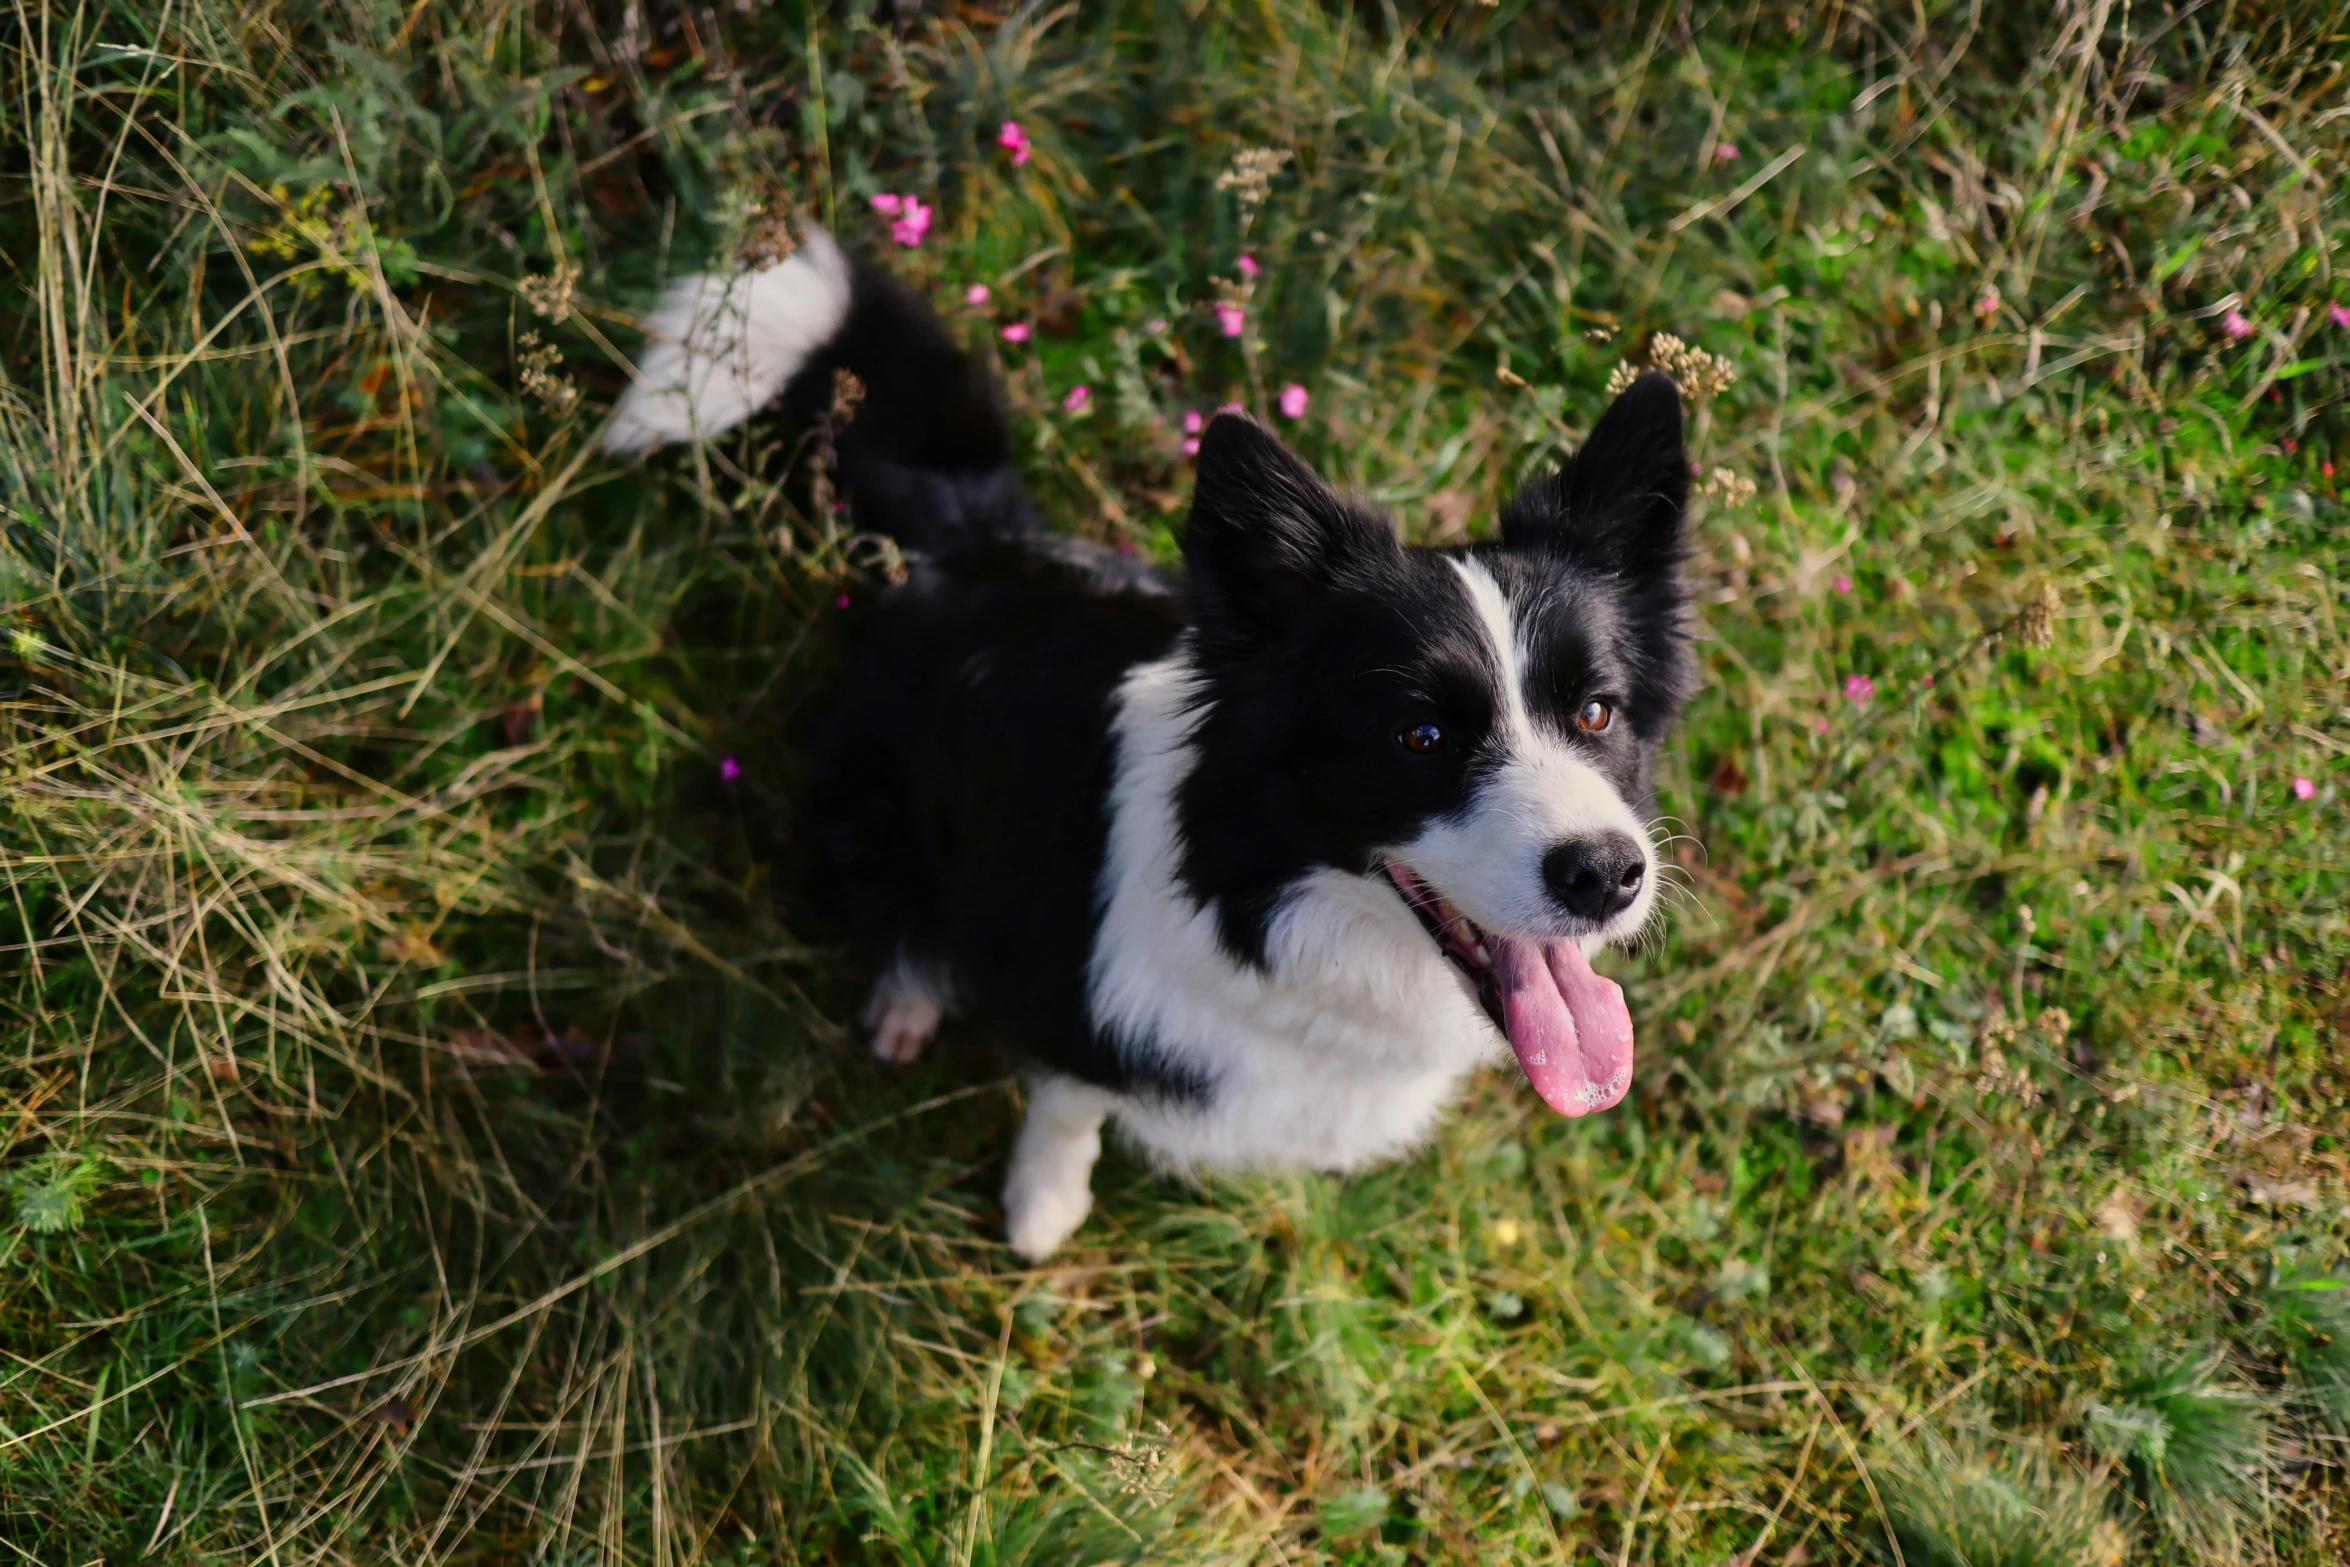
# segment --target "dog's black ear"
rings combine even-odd
[[[1401,550],[1391,527],[1379,517],[1344,502],[1270,432],[1246,416],[1223,414],[1211,421],[1201,440],[1194,497],[1183,544],[1198,618],[1223,630],[1272,635],[1289,626],[1307,605],[1354,567]]]
[[[1689,477],[1678,388],[1668,375],[1654,370],[1641,374],[1609,407],[1578,452],[1558,474],[1527,486],[1504,513],[1501,525],[1505,545],[1552,548],[1604,570],[1642,577],[1670,573],[1679,562]]]

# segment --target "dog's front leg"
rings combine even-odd
[[[1059,1248],[1080,1225],[1091,1208],[1090,1175],[1101,1149],[1101,1126],[1116,1097],[1105,1090],[1063,1076],[1042,1073],[1031,1080],[1027,1115],[1012,1158],[1003,1196],[1008,1244],[1025,1259],[1038,1262]]]

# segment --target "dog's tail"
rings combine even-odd
[[[861,527],[888,534],[910,550],[939,553],[976,543],[1039,531],[1035,510],[1011,464],[1007,418],[999,390],[981,361],[957,345],[929,305],[907,285],[870,262],[850,257],[823,231],[811,228],[791,256],[756,271],[688,276],[673,285],[650,317],[638,376],[617,407],[602,440],[613,452],[636,453],[672,442],[711,437],[745,421],[782,394],[804,419],[834,415],[837,370],[852,372],[863,392],[841,415],[834,442],[839,475]]]

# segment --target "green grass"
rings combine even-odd
[[[2345,429],[2343,14],[2306,6],[1308,5],[954,6],[901,32],[852,5],[94,3],[9,13],[0,227],[0,1542],[40,1563],[1515,1562],[2338,1562],[2350,1548],[2350,1319],[2337,1297],[2350,1227],[2350,928]],[[1689,894],[1653,945],[1618,962],[1644,1039],[1635,1097],[1573,1124],[1498,1077],[1477,1085],[1434,1147],[1370,1176],[1171,1184],[1112,1156],[1088,1228],[1050,1268],[1017,1267],[993,1206],[1019,1093],[1002,1045],[965,1030],[902,1075],[872,1065],[851,1028],[865,981],[796,868],[793,746],[885,561],[827,508],[800,435],[777,422],[632,469],[591,450],[654,292],[796,210],[877,246],[876,191],[920,193],[939,218],[901,263],[1002,359],[1033,485],[1066,527],[1166,555],[1184,510],[1183,412],[1308,388],[1298,448],[1426,538],[1484,529],[1514,482],[1573,447],[1617,366],[1669,331],[1737,369],[1694,426],[1713,496],[1693,517],[1706,684],[1662,776]],[[1249,211],[1218,180],[1251,147],[1291,155]],[[1209,307],[1239,289],[1251,330],[1225,339]],[[993,142],[1005,117],[1036,138],[1020,169]]]

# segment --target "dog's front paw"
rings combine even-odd
[[[1088,1214],[1091,1205],[1090,1178],[1101,1149],[1100,1129],[1111,1098],[1101,1090],[1049,1074],[1035,1081],[1023,1126],[1008,1172],[1003,1197],[1008,1244],[1029,1262],[1040,1262],[1068,1240]]]
[[[1029,1262],[1040,1262],[1057,1250],[1073,1235],[1091,1210],[1090,1168],[1081,1168],[1072,1175],[1068,1170],[1045,1172],[1016,1167],[1008,1181],[1004,1195],[1007,1240],[1012,1249]]]

